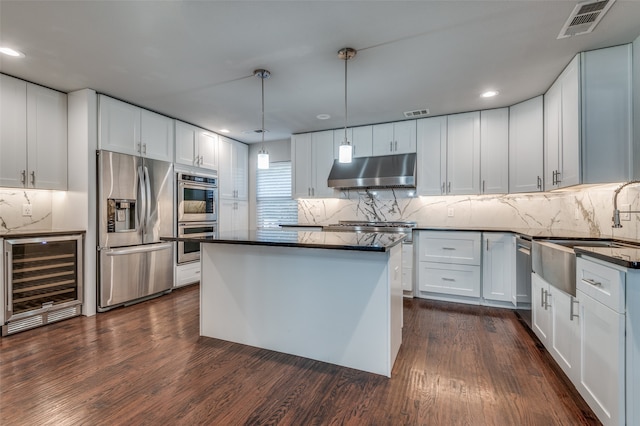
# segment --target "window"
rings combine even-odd
[[[291,176],[291,162],[276,162],[270,164],[269,169],[257,169],[257,175],[256,206],[257,228],[270,228],[277,227],[281,224],[296,224],[298,221],[298,211],[297,202],[292,199]]]

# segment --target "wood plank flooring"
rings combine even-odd
[[[391,379],[316,361],[198,336],[198,286],[190,286],[153,300],[88,318],[80,317],[0,339],[0,422],[3,426],[24,425],[577,425],[599,424],[592,412],[558,369],[551,365],[551,359],[512,311],[414,299],[404,301],[404,340]]]

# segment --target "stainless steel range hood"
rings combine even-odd
[[[351,163],[341,163],[335,160],[328,178],[328,187],[345,189],[350,188],[416,188],[416,153],[403,154],[369,157],[354,158]]]

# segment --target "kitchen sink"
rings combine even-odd
[[[560,239],[559,240],[552,239],[548,240],[534,240],[532,244],[532,270],[553,286],[571,295],[576,296],[576,256],[574,251],[574,247],[588,247],[639,248],[637,245],[610,240],[602,239],[582,240]]]

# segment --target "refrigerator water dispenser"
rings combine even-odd
[[[107,232],[111,233],[116,232],[124,232],[135,231],[136,227],[136,200],[120,199],[107,199]]]

